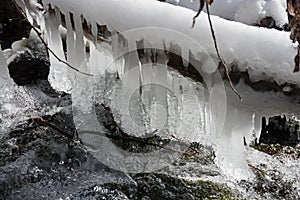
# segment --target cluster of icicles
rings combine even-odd
[[[243,109],[242,103],[236,102],[237,98],[229,93],[229,101],[232,103],[227,105],[225,88],[219,74],[215,72],[217,68],[216,62],[208,55],[203,47],[198,45],[193,39],[187,37],[183,34],[163,28],[137,28],[133,30],[127,30],[124,21],[118,22],[113,13],[110,18],[101,17],[109,15],[105,13],[93,14],[89,15],[87,10],[80,11],[80,1],[43,1],[46,12],[37,10],[37,4],[27,0],[23,1],[19,0],[19,5],[23,7],[33,24],[38,24],[50,49],[60,58],[76,68],[79,72],[71,69],[50,54],[51,71],[49,80],[54,88],[72,93],[73,105],[80,114],[75,116],[78,128],[89,128],[92,120],[87,116],[92,110],[94,102],[105,103],[115,111],[116,119],[124,130],[133,135],[143,137],[158,130],[160,136],[169,138],[173,135],[180,139],[191,142],[199,142],[215,146],[217,157],[216,162],[230,175],[238,179],[249,178],[251,174],[245,159],[242,139],[244,135],[249,142],[253,131],[260,132],[260,120],[262,113],[255,113],[248,109]],[[164,51],[169,51],[181,56],[185,67],[189,66],[191,56],[202,64],[194,65],[203,77],[205,84],[192,81],[167,67],[168,57]],[[113,6],[117,6],[116,2],[101,1],[103,7],[106,3],[107,10]],[[245,89],[245,94],[252,95],[251,91]],[[142,57],[139,53],[141,49],[144,53]],[[92,76],[85,75],[80,72],[91,74]],[[114,27],[109,23],[115,22]],[[243,85],[239,86],[243,89]]]

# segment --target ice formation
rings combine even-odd
[[[77,120],[84,129],[95,122],[88,116],[95,97],[108,104],[116,111],[116,118],[126,131],[138,136],[144,136],[158,129],[167,134],[174,134],[180,139],[210,143],[217,147],[217,162],[230,175],[239,179],[249,178],[251,175],[244,157],[243,136],[249,142],[253,131],[260,133],[260,118],[264,115],[268,116],[281,113],[300,114],[296,104],[291,103],[291,99],[280,92],[257,92],[241,82],[237,87],[245,101],[240,102],[227,85],[225,91],[223,83],[216,72],[216,55],[211,36],[206,14],[201,14],[192,30],[191,25],[195,12],[187,8],[150,0],[124,0],[120,1],[104,0],[87,0],[83,2],[79,0],[43,0],[45,10],[51,5],[52,10],[45,13],[39,22],[51,49],[60,57],[81,71],[94,74],[91,78],[71,70],[51,56],[51,84],[57,89],[72,92],[73,103],[77,104],[80,115]],[[254,27],[212,16],[220,50],[226,62],[237,62],[239,71],[247,71],[252,81],[265,80],[279,84],[288,83],[300,86],[299,74],[293,74],[293,58],[296,51],[289,39],[289,33]],[[258,9],[261,17],[273,12],[276,17],[282,6],[273,1],[253,0],[246,1],[236,0],[232,7],[215,3],[215,13],[219,13],[217,6],[224,8],[222,17],[252,23],[259,18],[244,18],[249,13],[243,10],[249,3]],[[195,82],[163,67],[168,60],[164,52],[159,50],[172,51],[184,58],[186,67],[192,57],[202,63],[202,67],[198,66],[197,70],[204,74],[206,85]],[[59,32],[61,24],[67,29],[66,37],[67,55],[64,54],[62,37]],[[137,52],[141,41],[145,56],[141,59]],[[84,32],[83,19],[91,30],[88,37]],[[286,22],[286,18],[280,17],[277,21],[281,24]],[[102,29],[104,24],[108,27],[109,33]],[[122,82],[117,82],[115,72]],[[204,94],[206,90],[209,95],[207,100]],[[142,92],[137,90],[142,85]],[[128,117],[136,120],[127,121]],[[166,119],[162,124],[160,118]],[[165,125],[169,131],[164,132]],[[257,17],[257,12],[252,15]],[[157,55],[154,59],[150,56]],[[64,19],[60,18],[63,13]]]

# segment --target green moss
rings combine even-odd
[[[165,174],[151,174],[144,173],[133,176],[133,179],[137,182],[137,186],[134,188],[130,185],[109,184],[105,186],[110,189],[117,190],[122,192],[127,195],[131,199],[145,199],[158,200],[167,199],[171,200],[176,199],[192,199],[190,200],[197,199],[242,199],[240,194],[236,191],[230,189],[227,185],[219,183],[215,183],[210,181],[199,180],[195,181],[187,180],[170,176]]]
[[[262,152],[266,153],[270,155],[280,155],[291,158],[292,159],[299,159],[300,157],[300,145],[298,145],[295,147],[285,146],[278,144],[273,144],[269,145],[265,144],[260,144],[258,145],[252,145],[251,147]]]
[[[282,151],[283,147],[279,144],[273,144],[269,145],[265,144],[261,144],[257,145],[252,145],[251,147],[262,152],[266,153],[270,155],[274,155],[278,154]]]

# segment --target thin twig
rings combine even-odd
[[[29,24],[31,27],[36,33],[47,50],[60,62],[66,65],[70,68],[79,73],[89,76],[94,76],[94,75],[87,73],[81,71],[70,65],[70,64],[58,57],[52,49],[50,49],[45,41],[42,37],[40,32],[36,27],[31,24],[26,15],[21,8],[17,5],[15,1],[12,1],[18,11]]]
[[[146,140],[138,138],[127,136],[106,135],[106,137],[110,138],[111,139],[118,139],[127,141],[131,141],[143,144],[143,145],[147,145],[161,148],[162,149],[178,153],[182,154],[189,157],[193,156],[197,157],[197,156],[192,154],[192,153],[187,152],[172,148],[165,145],[158,144],[146,141]]]
[[[217,44],[216,38],[212,23],[210,15],[209,6],[207,2],[206,5],[206,6],[208,18],[211,31],[212,36],[213,38],[214,44],[216,51],[218,57],[221,63],[225,69],[226,76],[229,82],[230,86],[234,93],[238,96],[241,101],[242,99],[242,98],[238,91],[235,88],[232,82],[230,77],[228,68],[224,60],[221,56],[219,52],[219,50]]]
[[[194,27],[196,20],[196,19],[200,14],[203,8],[205,3],[204,4],[204,0],[198,0],[200,1],[200,5],[197,13],[193,18],[192,29]]]
[[[184,142],[178,138],[174,135],[171,135],[171,137],[181,144],[185,146],[189,149],[193,151],[193,153],[188,153],[192,155],[189,156],[196,156],[197,152],[198,153],[200,152],[190,144],[189,145]]]
[[[37,118],[32,118],[32,120],[38,123],[49,126],[50,127],[59,132],[63,135],[71,139],[74,139],[74,133],[66,132],[68,131],[63,130],[54,124],[49,121],[44,119],[40,117],[35,117]]]

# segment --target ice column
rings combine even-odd
[[[61,60],[66,61],[63,49],[62,41],[59,30],[59,26],[61,23],[60,11],[57,8],[53,10],[49,10],[45,15],[46,31],[48,39],[48,47],[55,52],[55,53]],[[50,61],[51,65],[50,70],[49,80],[52,86],[53,87],[58,90],[68,92],[72,89],[72,85],[71,82],[68,77],[68,74],[70,74],[70,69],[63,63],[59,61],[58,61],[56,57],[50,53],[49,55],[50,57]]]

